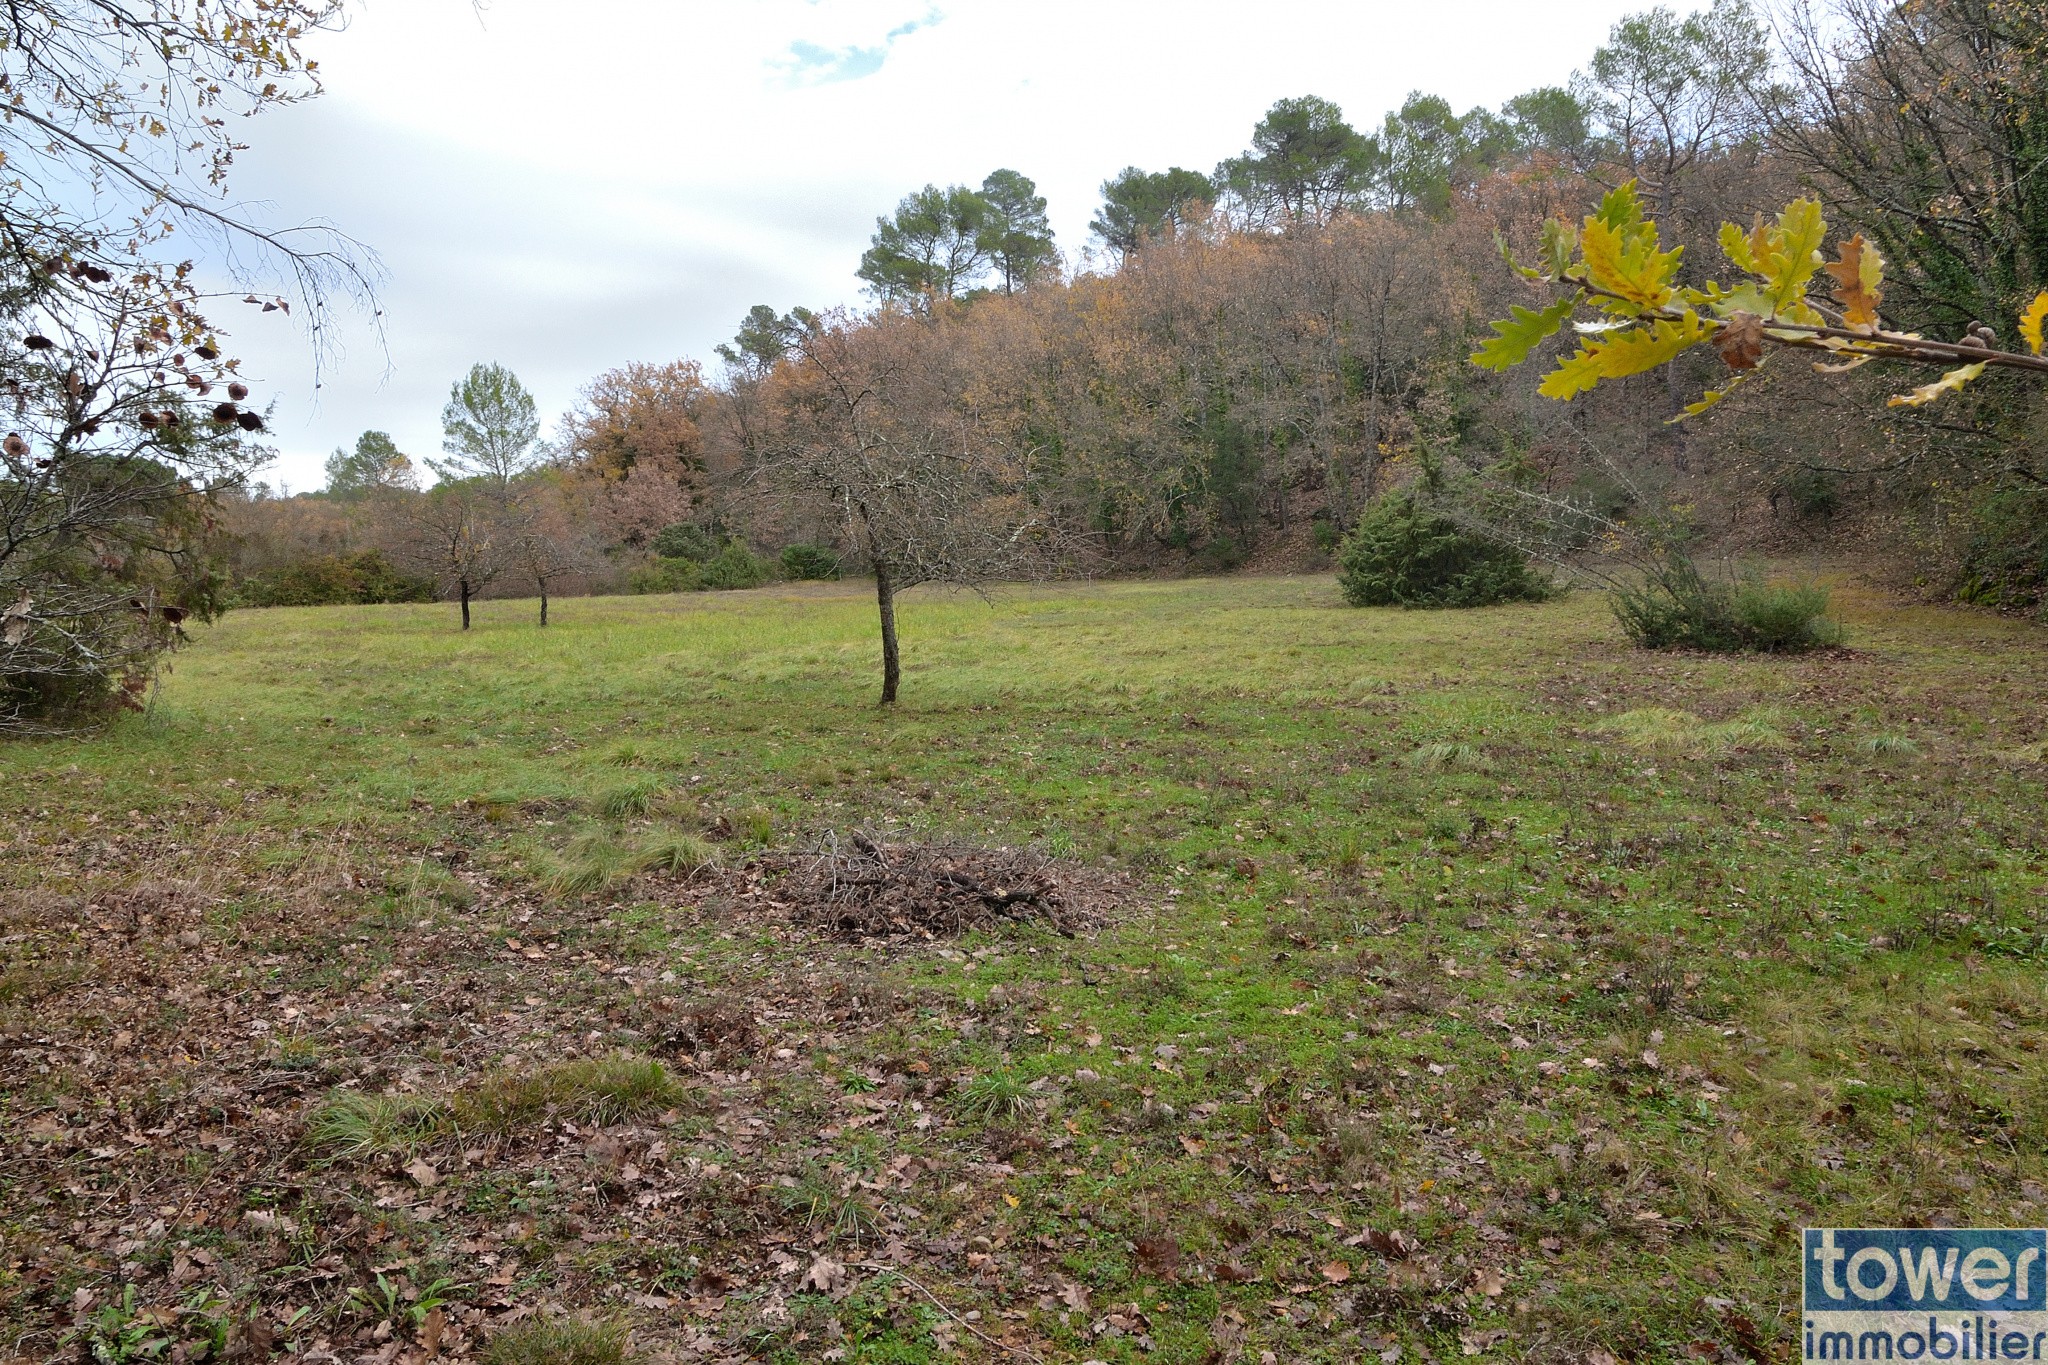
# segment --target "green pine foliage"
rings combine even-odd
[[[1423,506],[1411,492],[1384,496],[1369,509],[1339,548],[1339,585],[1350,605],[1416,608],[1458,608],[1547,600],[1556,591],[1517,548],[1472,532]]]
[[[771,563],[736,541],[728,544],[703,567],[703,581],[706,588],[714,590],[735,590],[759,587],[774,576]]]
[[[780,556],[780,565],[783,577],[792,581],[835,580],[841,578],[842,568],[839,557],[827,548],[817,545],[800,543],[785,547]]]
[[[627,586],[637,595],[754,588],[773,578],[773,564],[734,539],[722,543],[713,534],[695,525],[679,523],[665,528],[654,540],[656,555],[653,562],[629,573]]]
[[[713,559],[721,548],[720,541],[710,532],[693,523],[675,523],[664,528],[654,537],[653,548],[658,557],[701,564]]]

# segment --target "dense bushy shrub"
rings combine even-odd
[[[627,582],[628,590],[635,594],[660,594],[699,591],[705,587],[703,566],[695,561],[682,558],[658,557],[653,561],[629,572]]]
[[[1819,585],[1789,585],[1750,580],[1732,584],[1707,579],[1688,555],[1670,551],[1636,584],[1616,590],[1610,604],[1631,643],[1650,649],[1688,648],[1712,652],[1757,651],[1787,653],[1839,644],[1843,635],[1838,624],[1826,615],[1831,595]]]
[[[1248,556],[1239,539],[1227,534],[1219,534],[1210,538],[1192,557],[1189,567],[1196,573],[1228,574],[1242,567]]]
[[[688,523],[676,523],[663,528],[654,538],[652,547],[658,557],[702,564],[714,559],[722,548],[720,540],[702,527]]]
[[[842,575],[839,557],[824,547],[810,544],[793,544],[783,549],[780,556],[780,564],[783,576],[791,581],[822,580],[836,580]]]
[[[2008,610],[2036,609],[2048,614],[2048,486],[2035,485],[2000,489],[1982,498],[1964,551],[1958,595],[1962,600]]]
[[[728,543],[703,562],[679,557],[657,557],[652,563],[631,571],[628,576],[628,589],[635,594],[656,594],[714,590],[728,590],[758,587],[772,577],[773,565],[736,541]]]
[[[1386,496],[1371,506],[1339,548],[1339,583],[1347,601],[1355,606],[1400,606],[1406,608],[1465,608],[1519,601],[1542,601],[1553,595],[1553,587],[1515,547],[1481,536],[1422,506],[1411,493]]]
[[[1837,474],[1803,465],[1795,465],[1780,472],[1771,482],[1768,493],[1770,503],[1774,510],[1782,506],[1794,520],[1802,523],[1827,521],[1839,511],[1841,500],[1841,481]]]
[[[754,554],[744,545],[736,541],[728,544],[703,566],[703,586],[715,590],[733,590],[755,588],[769,581],[773,572],[772,564],[762,557]]]
[[[404,573],[373,549],[352,554],[320,556],[251,577],[238,585],[236,594],[239,605],[258,607],[429,602],[436,598],[432,580]]]

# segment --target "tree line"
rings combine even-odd
[[[1785,0],[1771,13],[1722,0],[1694,14],[1659,7],[1624,19],[1570,79],[1466,112],[1422,92],[1366,127],[1317,96],[1281,99],[1214,170],[1126,168],[1103,183],[1088,254],[1062,256],[1032,180],[1004,167],[975,185],[924,186],[879,222],[858,268],[869,302],[841,308],[755,306],[711,360],[637,364],[597,377],[547,440],[525,414],[511,465],[455,450],[433,486],[374,432],[336,461],[322,494],[284,499],[214,489],[209,502],[232,532],[223,573],[242,593],[309,563],[358,559],[366,595],[401,590],[449,597],[743,585],[786,560],[796,573],[872,573],[893,696],[895,594],[907,586],[1142,568],[1225,570],[1249,561],[1301,564],[1334,552],[1374,507],[1417,496],[1490,536],[1563,560],[1597,551],[1613,527],[1665,527],[1673,542],[1769,551],[1831,537],[1911,565],[1925,588],[2013,609],[2038,608],[2048,574],[2048,482],[2039,386],[1994,372],[1936,404],[1890,407],[1889,355],[1836,375],[1783,364],[1755,373],[1706,414],[1685,416],[1703,392],[1726,389],[1727,362],[1714,346],[1687,347],[1557,404],[1530,382],[1469,364],[1498,320],[1555,306],[1501,259],[1546,263],[1556,229],[1631,185],[1673,290],[1704,296],[1725,223],[1760,224],[1806,195],[1886,262],[1880,322],[1887,335],[2008,348],[2048,273],[2046,0]],[[1604,321],[1560,318],[1527,348],[1546,365],[1599,349]]]

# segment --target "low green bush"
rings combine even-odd
[[[703,586],[708,589],[731,590],[754,588],[768,582],[772,576],[772,567],[769,561],[753,553],[742,544],[733,541],[703,566]]]
[[[701,591],[705,586],[703,566],[694,561],[681,558],[658,557],[650,563],[630,571],[627,578],[629,592],[642,595]]]
[[[1839,644],[1843,636],[1839,624],[1827,616],[1831,596],[1827,589],[1814,584],[1772,584],[1755,582],[1739,584],[1734,593],[1734,610],[1746,647],[1766,652],[1795,652]]]
[[[1841,503],[1841,479],[1832,472],[1796,464],[1781,471],[1769,486],[1769,500],[1774,510],[1782,506],[1793,520],[1800,522],[1826,522],[1839,511]]]
[[[1543,601],[1554,595],[1554,588],[1515,547],[1481,536],[1422,506],[1411,493],[1387,495],[1372,505],[1343,542],[1339,551],[1339,584],[1347,601],[1354,606],[1400,606],[1406,608],[1465,608],[1521,601]]]
[[[1227,574],[1235,571],[1245,563],[1247,556],[1244,546],[1235,538],[1227,534],[1218,534],[1210,539],[1193,555],[1190,567],[1194,572],[1204,574]]]
[[[1753,579],[1731,584],[1707,579],[1688,555],[1670,551],[1638,583],[1616,590],[1610,604],[1626,636],[1637,646],[1650,649],[1692,649],[1710,652],[1797,652],[1839,644],[1843,636],[1839,624],[1826,615],[1831,600],[1828,590],[1815,584],[1775,584]]]
[[[2048,486],[2030,485],[1991,490],[1979,499],[1964,549],[1957,595],[1961,600],[2004,610],[2034,610],[2048,617]]]
[[[784,548],[779,556],[783,577],[793,581],[822,580],[836,580],[840,578],[842,569],[839,557],[824,547],[811,544],[794,544]]]
[[[351,554],[319,556],[251,577],[238,584],[234,598],[239,606],[257,607],[430,602],[436,598],[432,579],[403,573],[374,549]]]
[[[663,528],[653,539],[652,547],[658,557],[702,564],[713,559],[722,548],[721,541],[710,532],[699,526],[689,523],[676,523]]]
[[[703,562],[679,557],[658,556],[651,562],[629,572],[627,579],[629,591],[641,595],[754,588],[768,581],[774,575],[771,562],[753,553],[739,542],[730,542]]]

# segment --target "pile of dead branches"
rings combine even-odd
[[[845,838],[828,832],[812,852],[782,855],[773,897],[812,927],[858,936],[952,936],[1006,922],[1037,922],[1069,937],[1097,922],[1103,899],[1082,870],[1065,867],[1042,855],[1025,849],[883,840],[858,831]]]

